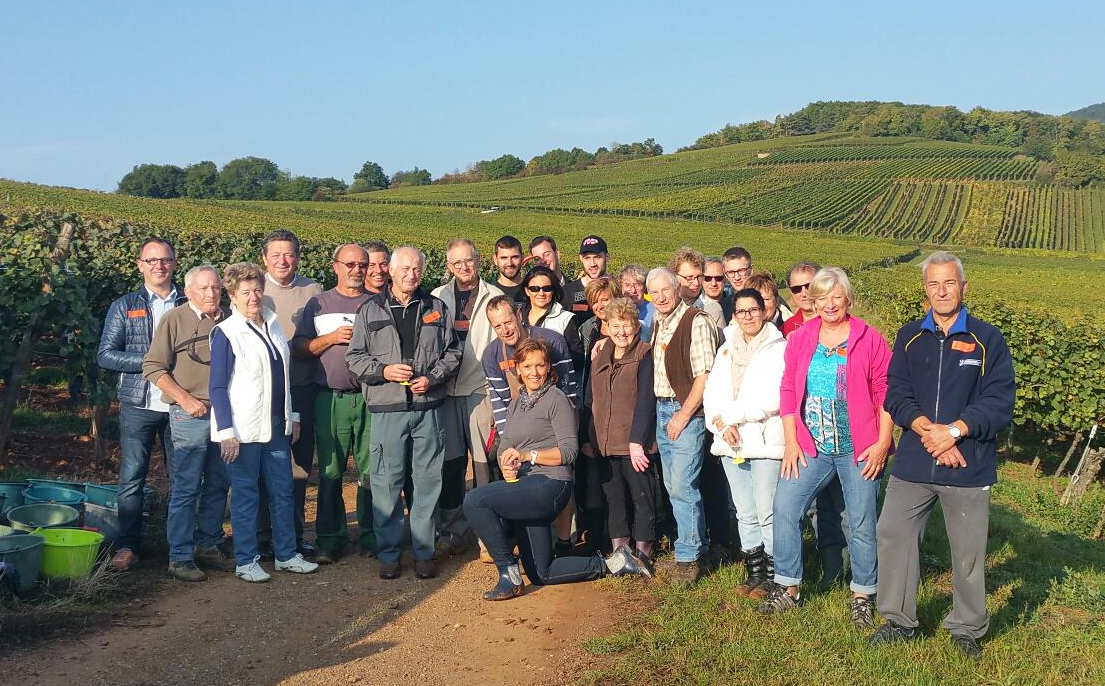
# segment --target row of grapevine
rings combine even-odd
[[[924,159],[937,158],[946,159],[963,158],[996,159],[1011,158],[1017,154],[1015,150],[994,148],[984,149],[968,146],[926,145],[867,145],[859,146],[836,145],[820,147],[794,147],[763,154],[752,159],[751,164],[769,165],[773,164],[814,163],[892,159]]]
[[[1103,227],[1105,223],[1102,189],[1068,189],[1050,186],[1026,186],[1010,189],[1006,203],[1006,208],[995,244],[1002,247],[1020,247],[1088,252],[1098,252],[1102,250]]]
[[[833,227],[837,232],[931,243],[944,242],[954,227],[959,224],[969,203],[970,184],[947,182],[896,182],[884,194],[858,212]]]

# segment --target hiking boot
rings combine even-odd
[[[272,577],[259,565],[260,555],[254,557],[253,561],[245,565],[239,565],[235,567],[235,576],[249,583],[261,583],[268,582]]]
[[[463,554],[469,549],[469,541],[463,536],[454,534],[446,533],[439,538],[435,545],[435,555],[439,557],[449,557]]]
[[[734,594],[740,597],[747,597],[767,580],[765,562],[764,547],[761,545],[743,553],[743,562],[746,569],[746,580],[734,588]]]
[[[651,565],[636,556],[632,550],[626,545],[621,545],[608,557],[603,560],[608,575],[615,577],[637,575],[651,578],[655,575]]]
[[[673,584],[682,587],[688,587],[696,583],[702,576],[702,564],[700,560],[688,562],[676,561],[671,574]]]
[[[800,595],[796,597],[790,595],[787,589],[787,587],[771,581],[771,586],[768,592],[767,598],[757,607],[757,611],[762,614],[768,615],[773,614],[780,614],[794,609],[800,603]]]
[[[398,579],[400,577],[402,569],[400,560],[396,560],[391,562],[381,562],[379,569],[379,576],[381,579],[390,580]]]
[[[317,550],[313,544],[304,539],[297,539],[296,546],[296,551],[304,558],[310,560],[314,558],[317,552]]]
[[[484,599],[490,601],[499,601],[511,599],[522,595],[524,590],[524,586],[517,562],[509,565],[499,567],[499,577],[496,586],[482,595]]]
[[[432,559],[418,560],[417,558],[414,562],[414,571],[416,578],[425,580],[435,578],[438,574],[436,562]]]
[[[307,574],[315,572],[319,567],[318,563],[306,561],[301,554],[297,553],[291,559],[284,561],[275,561],[275,569],[279,571],[285,571],[300,574]]]
[[[202,567],[219,571],[236,571],[237,566],[233,557],[228,555],[221,549],[217,545],[204,548],[197,548],[194,554],[194,560],[196,564]]]
[[[914,639],[917,635],[916,629],[906,627],[887,621],[868,637],[868,643],[874,645],[883,645],[907,641]]]
[[[111,567],[118,572],[126,572],[138,561],[138,557],[136,553],[129,548],[122,548],[115,553],[110,562]]]
[[[343,554],[341,551],[322,549],[316,549],[315,560],[316,563],[322,565],[329,565],[337,562],[342,558]]]
[[[774,556],[765,554],[764,557],[764,569],[765,567],[764,579],[756,588],[751,590],[748,597],[757,600],[762,600],[767,598],[769,594],[770,586],[773,582],[775,573]]]
[[[851,602],[850,616],[853,624],[857,629],[865,630],[874,628],[875,625],[873,616],[874,608],[874,603],[870,597],[854,596]]]
[[[951,637],[953,644],[969,658],[973,660],[980,660],[982,656],[982,649],[975,638],[966,634],[952,633]]]
[[[207,575],[196,565],[194,561],[188,560],[186,561],[169,562],[168,569],[169,574],[177,580],[189,582],[199,582],[207,579]]]

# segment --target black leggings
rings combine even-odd
[[[610,538],[632,537],[636,542],[650,542],[656,539],[656,518],[655,465],[659,460],[659,455],[650,456],[650,466],[643,472],[638,472],[633,468],[631,458],[623,456],[600,456],[593,459],[596,464],[597,471],[607,503],[607,524]],[[630,523],[632,518],[632,534]]]
[[[605,563],[597,556],[553,558],[553,535],[551,529],[552,522],[568,502],[573,490],[573,482],[550,479],[543,475],[528,475],[513,483],[498,481],[476,488],[469,492],[464,501],[465,516],[497,565],[501,567],[514,563],[514,557],[504,531],[504,520],[514,521],[522,567],[533,585],[551,585],[596,579],[604,575]]]

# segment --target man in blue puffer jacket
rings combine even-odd
[[[1015,373],[1005,339],[997,328],[971,316],[961,302],[967,285],[960,260],[947,252],[934,252],[921,264],[929,310],[925,318],[904,325],[897,336],[889,369],[885,408],[903,431],[894,459],[877,530],[879,572],[877,609],[887,622],[870,638],[872,643],[889,643],[917,636],[916,598],[920,577],[919,542],[936,501],[940,501],[951,551],[953,580],[953,605],[943,622],[957,648],[973,659],[982,656],[978,641],[987,631],[989,619],[986,608],[985,571],[990,494],[997,477],[996,434],[1011,424],[1015,397]]]
[[[161,438],[167,470],[172,452],[172,443],[168,426],[168,406],[162,400],[160,391],[152,388],[142,375],[142,363],[158,323],[165,312],[186,301],[186,297],[172,282],[176,264],[174,248],[166,239],[151,237],[142,243],[136,263],[144,285],[112,302],[106,316],[98,349],[97,362],[102,369],[119,373],[118,397],[120,409],[121,464],[117,499],[120,529],[112,564],[118,571],[127,571],[136,561],[140,543],[145,481],[154,440]]]

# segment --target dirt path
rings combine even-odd
[[[110,626],[75,636],[70,635],[0,656],[0,675],[18,675],[21,686],[180,684],[415,684],[423,685],[552,684],[570,681],[596,659],[579,649],[581,640],[613,631],[617,598],[600,584],[578,584],[529,590],[525,597],[504,603],[485,603],[478,595],[492,584],[492,568],[476,561],[453,559],[443,565],[439,579],[416,581],[408,564],[400,581],[380,581],[375,560],[353,556],[306,577],[278,573],[268,585],[249,585],[223,573],[201,584],[168,583],[161,594],[130,604],[125,617]]]

